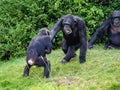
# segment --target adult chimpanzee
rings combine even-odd
[[[43,29],[40,29],[39,33],[34,37],[33,38],[30,43],[27,49],[27,53],[26,62],[27,64],[24,69],[24,76],[28,76],[29,75],[29,71],[31,67],[31,66],[36,65],[36,66],[40,66],[44,67],[44,77],[48,78],[49,77],[50,69],[50,62],[45,58],[46,54],[52,53],[51,52],[52,44],[50,38],[49,31],[45,28],[41,28]]]
[[[108,42],[105,46],[105,49],[114,48],[120,48],[120,11],[114,11],[109,18],[108,17],[106,21],[105,19],[105,21],[96,31],[91,39],[89,43],[89,46],[87,47],[92,48],[93,46],[93,45],[96,41],[96,40],[101,38],[105,32],[107,33],[108,37]]]
[[[67,55],[61,60],[62,63],[66,63],[66,62],[70,61],[71,58],[75,56],[75,52],[79,47],[80,49],[80,53],[79,60],[80,58],[80,63],[84,63],[86,60],[87,43],[86,36],[86,27],[84,21],[80,18],[76,16],[69,14],[67,15],[66,15],[62,17],[61,18],[55,25],[51,30],[51,39],[53,39],[57,33],[61,30],[62,30],[64,38],[63,39],[62,44],[62,48],[63,52]]]

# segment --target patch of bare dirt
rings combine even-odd
[[[80,82],[78,78],[76,77],[60,77],[55,79],[56,83],[57,88],[58,87],[63,86],[63,85],[68,87],[74,84],[80,84]]]

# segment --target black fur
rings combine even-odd
[[[79,47],[80,51],[80,55],[79,57],[80,63],[84,63],[86,60],[87,43],[86,36],[86,27],[84,21],[80,18],[76,16],[69,14],[67,15],[66,15],[62,17],[61,18],[53,27],[50,32],[51,34],[51,39],[53,39],[57,33],[61,30],[62,30],[64,38],[63,37],[62,46],[63,51],[66,55],[62,60],[61,62],[64,63],[68,62],[71,58],[75,56],[75,52]]]
[[[104,35],[104,33],[107,33],[108,42],[107,43],[105,46],[105,49],[112,48],[120,48],[120,11],[114,11],[109,18],[106,19],[103,23],[96,31],[91,39],[89,43],[88,48],[92,48],[94,43]]]
[[[50,39],[49,32],[47,29],[43,28],[42,28],[36,36],[32,38],[32,39],[27,49],[27,54],[26,61],[27,65],[25,67],[24,72],[24,76],[28,76],[29,75],[29,71],[31,67],[31,66],[36,65],[36,66],[40,66],[44,67],[44,77],[48,78],[49,77],[50,69],[50,62],[45,58],[46,54],[52,53],[51,52],[52,44]]]

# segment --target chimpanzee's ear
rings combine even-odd
[[[50,35],[50,31],[48,29],[47,31],[47,35],[49,36]]]

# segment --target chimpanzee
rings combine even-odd
[[[29,71],[31,67],[31,66],[36,65],[36,66],[40,66],[44,67],[44,77],[48,78],[50,73],[50,63],[46,58],[45,56],[47,56],[45,55],[51,53],[52,44],[50,38],[49,31],[45,28],[41,28],[43,29],[40,29],[39,33],[34,37],[32,39],[27,49],[27,53],[26,62],[27,64],[24,69],[24,76],[28,76],[29,75]]]
[[[86,29],[85,22],[80,18],[76,16],[69,14],[66,15],[60,18],[60,20],[52,27],[50,31],[51,39],[52,40],[59,31],[62,30],[63,34],[63,38],[64,37],[62,41],[62,48],[63,52],[67,55],[61,60],[62,63],[66,63],[67,62],[76,55],[75,52],[79,47],[80,51],[80,54],[79,59],[80,63],[84,63],[86,60],[87,43],[86,36]]]
[[[113,12],[110,17],[106,19],[103,23],[96,31],[91,39],[89,43],[88,48],[92,48],[94,43],[98,40],[96,39],[99,39],[104,35],[102,34],[107,33],[108,39],[108,41],[106,45],[105,44],[105,49],[118,48],[120,48],[120,11],[113,11]]]

